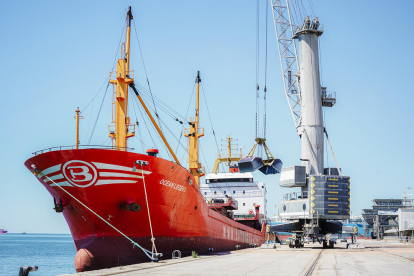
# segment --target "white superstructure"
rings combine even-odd
[[[264,183],[254,181],[252,173],[228,172],[230,173],[211,173],[206,175],[205,182],[200,184],[200,190],[206,199],[220,198],[224,199],[227,197],[231,197],[238,201],[238,210],[234,210],[234,215],[248,215],[250,210],[254,212],[254,205],[260,205],[259,213],[265,218],[266,216],[266,188]]]

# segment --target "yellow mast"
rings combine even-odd
[[[127,139],[135,135],[135,125],[130,123],[130,119],[127,115],[128,101],[128,84],[133,82],[134,72],[129,70],[130,60],[130,34],[132,14],[130,6],[127,13],[127,22],[126,43],[121,46],[122,50],[121,51],[121,59],[118,60],[117,64],[116,79],[111,78],[113,72],[110,73],[110,81],[114,86],[115,96],[116,100],[115,105],[115,131],[110,131],[109,135],[115,142],[116,149],[124,151],[127,146]],[[132,132],[129,132],[129,127],[133,128]]]
[[[184,132],[185,137],[189,137],[189,147],[188,151],[189,157],[189,169],[195,178],[198,186],[199,184],[199,178],[205,175],[202,166],[199,162],[198,142],[198,138],[204,136],[204,129],[199,127],[199,86],[201,81],[199,71],[197,71],[196,84],[196,118],[190,118],[190,128],[185,130],[185,134]]]
[[[83,119],[83,116],[79,116],[80,111],[78,106],[78,108],[74,111],[76,112],[76,116],[74,117],[76,120],[76,149],[78,149],[79,145],[79,119]]]
[[[232,154],[232,144],[233,146],[232,141],[233,140],[237,141],[237,139],[232,138],[230,134],[225,140],[221,140],[223,141],[227,141],[227,145],[228,155],[226,156],[219,153],[214,165],[212,173],[216,173],[218,172],[219,164],[222,163],[227,163],[227,167],[231,165],[231,162],[238,162],[243,156],[240,147],[240,153],[238,154]]]
[[[109,135],[115,142],[115,146],[117,150],[126,150],[127,144],[127,139],[135,135],[135,124],[130,124],[130,119],[127,115],[128,99],[128,85],[132,88],[163,141],[170,152],[176,163],[180,165],[180,163],[154,119],[138,92],[134,83],[134,71],[129,69],[130,47],[130,35],[131,21],[133,18],[130,5],[127,14],[127,22],[126,45],[124,43],[121,49],[121,59],[118,60],[117,67],[117,72],[110,72],[110,83],[114,84],[114,88],[116,101],[112,103],[115,104],[115,131],[112,131],[109,127]],[[116,79],[112,78],[114,73],[116,73]],[[130,127],[133,132],[128,132]]]

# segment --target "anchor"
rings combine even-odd
[[[55,198],[53,198],[54,202],[54,208],[53,208],[57,213],[61,213],[64,210],[62,202],[62,200],[60,197],[59,203],[58,205]]]

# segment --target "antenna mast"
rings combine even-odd
[[[190,118],[190,128],[185,130],[184,135],[189,138],[189,148],[188,152],[189,156],[189,169],[195,178],[195,180],[199,186],[199,178],[205,175],[204,170],[202,166],[199,162],[198,139],[204,135],[204,128],[199,128],[199,87],[201,80],[199,71],[197,71],[197,76],[195,81],[196,83],[196,100],[195,117]]]
[[[109,137],[111,137],[117,150],[126,150],[127,144],[127,139],[135,135],[135,124],[130,124],[130,119],[128,116],[128,84],[133,83],[134,79],[134,70],[129,70],[130,60],[130,37],[131,21],[133,18],[130,5],[127,14],[127,23],[126,42],[121,44],[121,57],[117,63],[117,71],[113,72],[110,72],[110,81],[113,85],[114,91],[114,99],[113,104],[115,104],[115,120],[113,119],[115,125],[114,130],[112,130],[113,126],[109,126]]]

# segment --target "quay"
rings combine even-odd
[[[414,275],[414,243],[400,243],[395,241],[357,240],[364,245],[365,249],[346,249],[346,243],[338,242],[333,249],[323,249],[319,243],[305,244],[305,248],[291,249],[286,244],[276,249],[264,249],[256,248],[220,253],[196,258],[186,257],[179,259],[170,259],[155,263],[150,262],[132,265],[72,274],[78,276],[101,276],[118,275],[122,276],[141,275],[270,275],[374,275]]]

